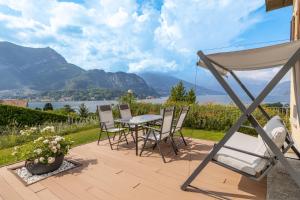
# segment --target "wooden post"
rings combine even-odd
[[[291,85],[290,104],[290,117],[292,134],[296,144],[300,147],[300,126],[299,121],[297,117],[299,118],[300,116],[297,116],[296,100],[295,96],[294,85],[296,82],[293,77],[294,77],[294,72],[292,69],[291,78]],[[293,16],[291,22],[291,40],[296,40],[300,39],[300,14],[299,16],[300,8],[300,0],[293,0]],[[299,68],[296,70],[300,70],[300,60],[295,66],[295,68]]]

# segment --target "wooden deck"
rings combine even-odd
[[[78,199],[87,200],[128,200],[152,199],[159,200],[171,200],[228,199],[265,199],[266,195],[266,181],[256,182],[248,179],[212,163],[210,164],[192,184],[198,188],[188,192],[181,191],[180,186],[188,176],[199,163],[212,147],[213,143],[206,141],[187,139],[188,143],[188,147],[182,148],[178,156],[174,156],[169,148],[165,147],[164,152],[169,152],[167,156],[168,163],[164,164],[157,151],[145,151],[144,156],[140,157],[135,156],[135,151],[132,144],[128,146],[125,144],[120,146],[119,150],[112,151],[105,140],[98,147],[96,142],[80,146],[71,150],[70,157],[82,163],[82,167],[49,178],[29,186],[25,187],[6,167],[0,168],[0,200],[4,199],[11,200],[17,199],[34,200],[40,199],[53,200],[51,199],[72,200]]]

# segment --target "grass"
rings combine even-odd
[[[92,128],[88,130],[82,130],[75,133],[69,134],[65,136],[65,137],[70,139],[74,141],[74,143],[73,147],[76,146],[92,142],[99,140],[98,139],[99,128]],[[200,139],[216,141],[219,141],[224,135],[224,133],[220,132],[212,131],[200,130],[196,129],[184,128],[183,131],[184,136]],[[13,152],[13,148],[8,148],[6,149],[1,149],[0,152],[0,166],[11,164],[24,159],[25,158],[12,156],[11,153]],[[25,148],[29,144],[25,144],[21,146]]]

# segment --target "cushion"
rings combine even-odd
[[[221,150],[215,155],[214,159],[225,164],[230,166],[234,168],[255,176],[258,173],[262,171],[268,162],[267,160],[236,151],[229,149],[225,148],[221,148]],[[233,134],[233,136],[227,141],[226,146],[232,147],[246,151],[255,153],[254,150],[258,147],[259,143],[258,139],[255,137],[241,133],[237,132]]]
[[[268,163],[268,160],[260,158],[243,153],[232,150],[225,148],[221,148],[221,150],[215,155],[214,159],[225,164],[249,174],[254,176],[259,173],[265,168]],[[265,143],[260,136],[256,137],[251,136],[237,132],[227,141],[225,145],[249,152],[252,152],[256,154],[264,156],[268,156],[272,155],[271,150],[266,147]],[[267,122],[267,123],[264,127],[264,129],[268,135],[276,145],[280,149],[284,144],[287,132],[286,129],[279,116],[275,116]]]

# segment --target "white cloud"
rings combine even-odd
[[[140,6],[133,0],[88,0],[84,5],[68,2],[59,2],[55,0],[0,0],[0,5],[5,5],[14,10],[21,12],[21,16],[14,16],[6,14],[0,12],[0,38],[23,45],[40,47],[45,46],[50,46],[66,57],[69,62],[76,64],[87,69],[94,68],[99,68],[111,71],[121,70],[133,72],[148,71],[169,71],[190,69],[195,63],[197,58],[195,53],[198,49],[202,49],[227,45],[247,29],[260,20],[259,16],[250,14],[264,4],[263,0],[242,1],[228,0],[191,0],[187,1],[179,0],[165,0],[160,11],[147,4]]]
[[[153,71],[166,72],[175,70],[177,67],[177,65],[175,61],[167,62],[166,60],[159,58],[145,58],[138,62],[129,64],[129,72],[134,72],[149,71]]]

